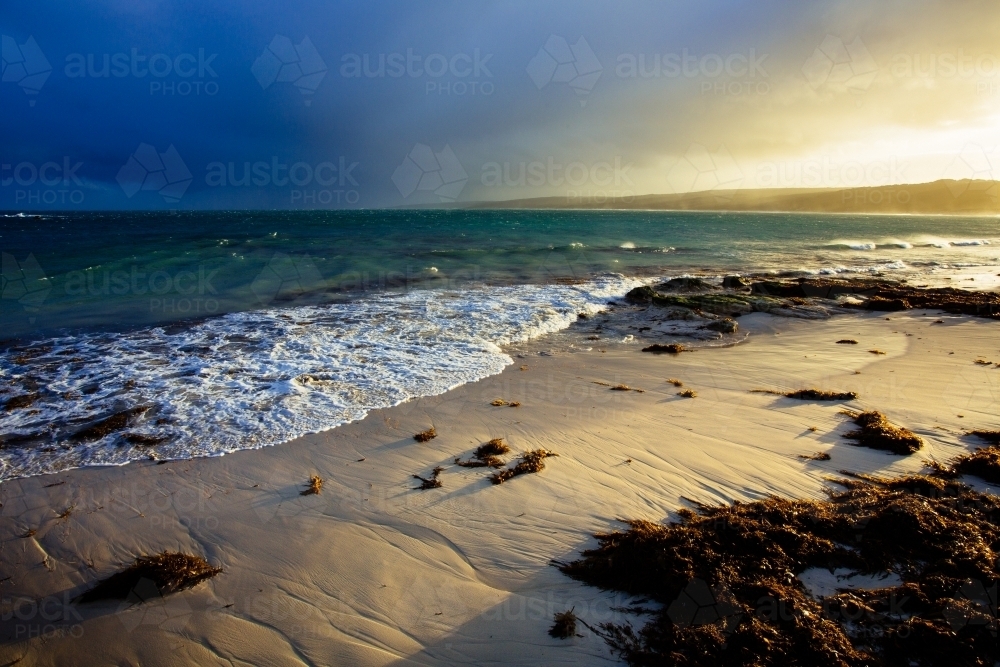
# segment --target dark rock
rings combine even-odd
[[[139,406],[116,413],[89,426],[79,431],[73,436],[73,440],[85,442],[98,440],[110,434],[128,427],[139,417],[149,410],[149,406]]]
[[[686,350],[683,344],[676,343],[672,343],[670,344],[654,344],[641,349],[643,352],[647,352],[659,354],[661,353],[678,354]]]
[[[144,447],[153,447],[163,443],[169,441],[170,437],[158,436],[136,433],[128,433],[123,436],[124,440],[133,445]]]
[[[651,302],[656,295],[656,293],[650,286],[642,286],[631,289],[625,296],[625,300],[630,303],[639,304],[646,304]]]
[[[755,294],[785,298],[798,297],[803,297],[807,296],[806,292],[801,284],[775,281],[763,281],[751,284],[751,293]]]
[[[730,318],[726,318],[719,320],[715,320],[707,324],[704,328],[726,334],[736,333],[738,330],[738,324]]]
[[[876,278],[833,279],[829,278],[801,278],[795,281],[759,281],[752,286],[753,293],[787,298],[798,297],[808,297],[834,299],[842,295],[855,295],[867,297],[877,305],[872,310],[891,310],[884,307],[895,301],[891,309],[904,310],[908,308],[937,309],[954,314],[962,314],[995,319],[1000,319],[1000,294],[994,292],[962,290],[954,288],[918,288],[899,282]],[[860,308],[869,308],[867,303],[856,306]]]
[[[716,287],[700,278],[694,277],[681,277],[671,279],[656,286],[656,291],[671,292],[702,292],[717,289]]]
[[[911,309],[912,307],[906,299],[888,299],[880,297],[873,297],[865,303],[865,309],[873,311],[878,311],[893,312]]]
[[[685,308],[695,311],[704,311],[724,316],[730,316],[734,313],[750,313],[757,309],[745,296],[728,293],[716,292],[714,293],[682,295],[678,294],[672,295],[656,294],[652,300],[654,305],[666,307],[676,307]]]
[[[743,289],[750,286],[751,282],[747,279],[737,275],[731,275],[725,277],[723,281],[723,288],[730,289]]]

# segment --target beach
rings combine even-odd
[[[360,420],[276,446],[216,457],[84,468],[6,481],[0,488],[2,518],[0,663],[52,665],[102,662],[118,664],[609,664],[617,661],[601,638],[586,628],[567,641],[547,635],[554,613],[571,609],[589,625],[635,621],[624,609],[635,600],[574,582],[551,564],[573,560],[597,543],[592,534],[622,528],[617,519],[676,520],[678,508],[756,500],[771,496],[820,500],[839,471],[892,475],[920,471],[924,460],[944,461],[973,449],[965,430],[997,428],[995,409],[1000,393],[1000,370],[976,359],[1000,361],[995,320],[911,309],[903,312],[852,312],[818,320],[753,313],[737,319],[744,342],[661,356],[641,352],[642,339],[601,338],[592,319],[581,319],[567,328],[502,348],[514,361],[500,372],[442,393],[371,411]],[[141,604],[111,602],[77,605],[70,600],[141,555],[168,550],[202,555],[223,573],[191,590]],[[906,457],[854,446],[842,436],[852,427],[842,408],[878,410],[925,440],[919,453]],[[453,463],[492,438],[504,438],[514,454],[541,448],[555,453],[541,471],[492,485],[488,468],[463,468]],[[858,400],[839,402],[799,401],[751,390],[789,391],[809,387],[858,393]],[[418,491],[419,480],[439,465],[441,487]],[[301,495],[312,474],[325,480],[319,494]],[[412,436],[432,426],[438,437],[419,443]],[[799,457],[828,452],[828,462]],[[976,489],[990,486],[967,477]],[[521,405],[491,405],[496,399]]]
[[[0,667],[603,665],[638,667],[1000,667],[1000,50],[1000,13],[993,2],[625,3],[175,2],[39,0],[3,6],[0,65]]]

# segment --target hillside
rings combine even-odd
[[[650,210],[708,210],[897,214],[1000,215],[1000,184],[994,181],[976,180],[941,180],[929,183],[842,189],[758,189],[718,190],[679,194],[646,195],[597,201],[591,199],[564,197],[546,197],[463,204],[460,208],[483,209],[529,208],[534,209],[627,209]]]

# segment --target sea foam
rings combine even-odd
[[[593,314],[641,282],[611,274],[577,285],[524,285],[460,290],[417,290],[404,294],[375,296],[348,303],[234,313],[196,323],[113,333],[93,333],[57,337],[0,352],[0,385],[17,388],[0,394],[0,401],[35,391],[40,395],[32,406],[0,412],[0,431],[8,441],[0,454],[0,480],[90,465],[122,464],[149,456],[151,448],[131,445],[122,437],[127,433],[170,439],[151,450],[160,458],[207,456],[272,445],[362,418],[372,409],[388,407],[417,397],[441,394],[454,387],[495,374],[513,361],[500,347],[566,328],[583,312]],[[130,428],[90,442],[74,441],[74,433],[96,421],[137,406],[149,408]]]

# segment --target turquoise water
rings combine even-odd
[[[1000,236],[994,219],[640,212],[428,211],[363,211],[359,212],[123,213],[0,217],[0,480],[93,465],[116,465],[147,458],[173,459],[217,455],[271,445],[362,418],[371,410],[434,394],[497,373],[513,361],[503,346],[568,328],[582,313],[595,314],[645,280],[687,274],[756,273],[849,275],[878,273],[928,284],[995,286],[1000,268]],[[87,428],[115,414],[125,416],[127,427],[96,438]],[[663,336],[705,336],[701,330]],[[617,344],[640,344],[624,334]]]
[[[962,218],[801,214],[581,211],[301,211],[297,212],[86,212],[25,217],[8,214],[0,220],[0,249],[5,255],[4,278],[23,278],[24,290],[14,281],[0,300],[1,337],[40,335],[62,327],[120,327],[195,318],[286,304],[320,303],[374,291],[485,284],[544,283],[562,279],[584,279],[610,270],[628,275],[863,269],[930,271],[936,267],[1000,264],[1000,227],[996,218]]]

